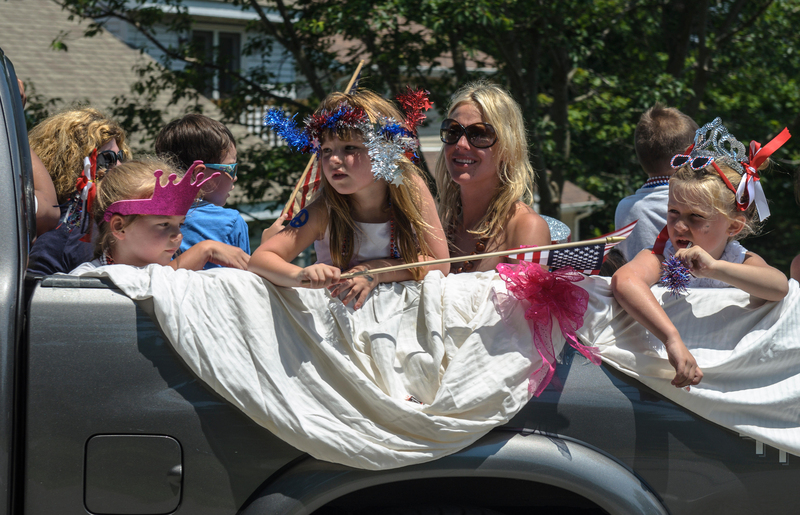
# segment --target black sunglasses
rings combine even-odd
[[[466,135],[468,143],[477,148],[488,148],[494,145],[497,140],[497,133],[492,125],[485,123],[477,123],[464,127],[460,123],[453,119],[445,119],[442,123],[440,130],[440,137],[442,142],[449,145],[456,144],[464,134]]]
[[[102,151],[99,151],[97,155],[96,162],[98,169],[107,169],[111,167],[124,160],[124,155],[122,151],[115,152],[111,150],[106,150]]]

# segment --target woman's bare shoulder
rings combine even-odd
[[[508,239],[511,244],[517,243],[531,245],[546,245],[550,243],[550,232],[549,227],[546,221],[528,205],[518,200],[514,205],[507,224]]]

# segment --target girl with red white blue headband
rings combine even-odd
[[[356,309],[361,307],[369,294],[379,283],[421,279],[428,271],[437,270],[447,274],[447,265],[427,266],[372,276],[364,275],[345,280],[339,279],[344,272],[358,272],[389,266],[448,257],[447,243],[436,213],[435,204],[418,167],[410,160],[418,149],[414,128],[424,117],[421,111],[431,105],[420,92],[410,92],[399,100],[407,109],[406,120],[392,103],[370,91],[361,90],[351,94],[335,93],[327,97],[317,111],[306,120],[306,128],[301,131],[280,110],[272,110],[264,122],[298,151],[317,153],[323,173],[322,194],[279,233],[264,243],[252,255],[248,268],[279,286],[327,288],[346,304],[353,302]],[[319,262],[304,268],[291,264],[297,255],[313,242]]]
[[[685,153],[674,156],[670,164],[677,170],[670,180],[667,225],[658,238],[652,250],[644,250],[614,274],[611,285],[615,297],[624,309],[663,343],[670,363],[677,372],[671,383],[677,387],[696,385],[703,379],[703,373],[675,327],[650,289],[662,277],[662,264],[668,262],[670,274],[684,274],[688,287],[736,287],[760,299],[777,302],[788,294],[788,280],[782,272],[770,266],[759,256],[745,249],[736,241],[758,231],[758,221],[763,221],[769,214],[758,171],[766,165],[769,156],[790,138],[787,129],[762,148],[757,142],[752,142],[748,150],[732,136],[718,118],[697,131],[694,143]],[[684,272],[676,271],[676,265],[682,265]]]

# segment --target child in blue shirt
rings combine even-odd
[[[184,237],[180,247],[181,253],[192,246],[205,240],[213,240],[238,247],[250,255],[251,250],[247,224],[237,210],[223,207],[237,179],[237,153],[235,141],[231,132],[224,124],[200,114],[188,114],[183,117],[172,121],[161,130],[155,141],[156,154],[163,159],[171,159],[180,169],[187,169],[195,160],[201,160],[204,164],[196,167],[195,173],[210,169],[205,173],[221,172],[217,178],[207,183],[201,198],[188,213],[182,231]],[[205,268],[213,268],[220,265],[209,263]]]

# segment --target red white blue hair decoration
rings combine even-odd
[[[748,150],[732,134],[731,136],[719,117],[696,131],[694,142],[685,153],[675,155],[670,163],[674,169],[687,165],[696,170],[710,165],[714,167],[727,186],[736,195],[737,209],[744,211],[755,202],[759,220],[764,221],[770,214],[758,171],[759,166],[773,153],[792,137],[787,128],[763,147],[757,141],[752,141]],[[743,176],[738,188],[734,188],[717,164],[723,163]]]
[[[304,130],[298,127],[293,117],[289,117],[282,109],[272,108],[265,114],[264,125],[275,132],[295,150],[304,153],[320,151],[321,139],[330,131],[335,132],[341,129],[355,130],[361,133],[371,161],[373,174],[378,179],[383,179],[397,186],[401,185],[403,180],[399,162],[404,156],[418,163],[419,144],[415,131],[416,126],[425,119],[423,111],[429,109],[432,105],[428,100],[426,91],[413,91],[409,89],[407,93],[397,97],[407,116],[405,125],[391,117],[383,117],[373,123],[363,110],[343,103],[333,110],[321,110],[306,118]]]
[[[687,287],[692,277],[690,272],[684,265],[682,261],[674,256],[671,256],[662,263],[662,275],[658,283],[667,288],[673,297],[679,297],[688,293]]]
[[[79,240],[91,243],[91,215],[96,193],[97,149],[94,149],[89,156],[84,157],[82,171],[76,182],[76,190],[62,207],[66,207],[64,214],[60,220],[59,227],[63,224],[68,225],[70,233],[77,226],[83,235]]]

